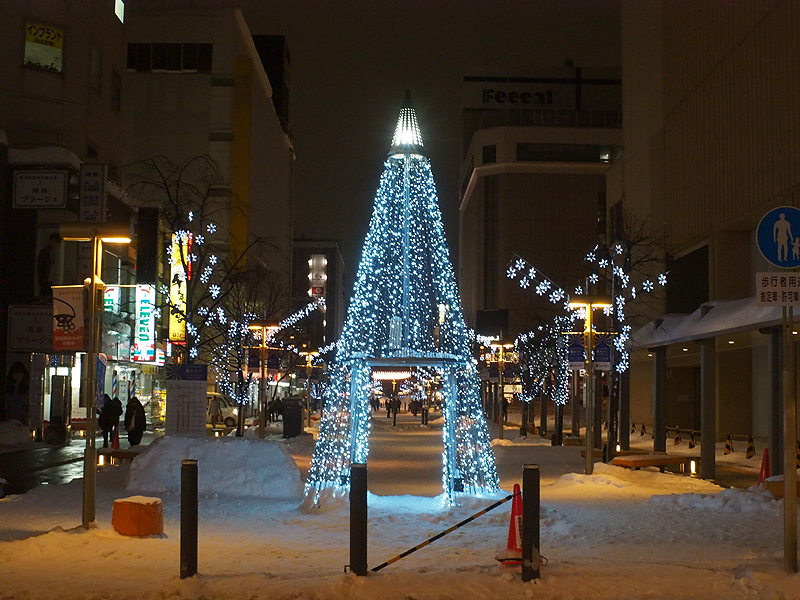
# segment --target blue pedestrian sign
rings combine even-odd
[[[759,250],[766,260],[773,265],[783,268],[795,268],[800,266],[800,209],[790,206],[780,206],[766,213],[759,223],[756,234]]]

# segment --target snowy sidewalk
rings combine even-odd
[[[362,579],[342,572],[349,559],[349,514],[346,498],[325,501],[308,513],[300,508],[300,499],[265,498],[264,479],[288,481],[301,473],[295,465],[275,460],[252,463],[255,445],[283,446],[297,462],[308,461],[314,446],[311,434],[285,441],[230,440],[202,451],[208,486],[199,503],[199,575],[179,580],[180,493],[127,488],[130,466],[105,467],[98,475],[96,531],[66,531],[80,524],[82,480],[59,486],[42,486],[24,495],[0,499],[0,599],[233,599],[246,598],[340,600],[471,600],[524,598],[563,599],[711,599],[800,598],[800,576],[783,572],[782,502],[752,491],[728,490],[695,478],[649,471],[631,471],[598,463],[592,477],[583,476],[579,448],[553,448],[546,439],[507,440],[494,448],[504,490],[520,479],[523,463],[539,463],[542,470],[541,553],[549,559],[538,582],[523,584],[518,571],[500,566],[493,558],[507,541],[510,508],[507,504],[381,571]],[[371,568],[488,506],[495,498],[464,498],[456,508],[443,505],[441,494],[441,430],[403,422],[393,429],[374,422],[371,435],[368,563]],[[162,497],[166,536],[142,539],[120,536],[110,526],[113,500],[140,493]],[[164,486],[164,468],[177,469],[182,456],[175,452],[137,468],[136,480]]]

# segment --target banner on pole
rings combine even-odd
[[[85,349],[84,297],[84,286],[53,286],[53,351],[80,351]]]

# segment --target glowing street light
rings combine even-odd
[[[504,397],[504,386],[503,375],[505,368],[504,350],[513,348],[515,344],[507,344],[499,343],[499,337],[497,343],[491,343],[490,346],[494,352],[499,349],[498,370],[498,383],[499,391],[498,404],[496,408],[498,423],[498,439],[504,439],[504,422],[502,412],[502,405]]]
[[[66,241],[92,242],[92,277],[84,281],[89,291],[89,332],[87,348],[88,365],[85,392],[87,432],[87,438],[84,458],[82,524],[84,528],[89,529],[95,521],[95,499],[97,456],[95,439],[96,435],[96,416],[95,411],[97,391],[97,350],[99,345],[100,317],[104,309],[104,284],[102,280],[102,266],[103,242],[114,244],[130,244],[131,240],[129,229],[126,225],[80,222],[82,223],[61,223],[59,230],[61,237]]]
[[[585,315],[585,359],[586,363],[585,367],[587,379],[584,386],[584,394],[586,410],[586,433],[585,437],[586,457],[585,473],[590,476],[593,471],[593,451],[592,434],[594,402],[594,387],[595,379],[593,359],[592,354],[594,346],[594,333],[592,327],[592,314],[594,309],[610,307],[612,304],[609,298],[595,296],[582,295],[571,297],[568,305],[570,309],[584,309]]]
[[[267,340],[272,338],[280,328],[276,325],[260,320],[255,320],[248,325],[250,330],[260,331],[260,362],[259,399],[260,416],[259,423],[259,438],[264,440],[265,434],[266,411],[265,370],[265,355],[267,344]]]

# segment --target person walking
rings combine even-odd
[[[114,420],[115,406],[113,401],[108,394],[104,394],[104,401],[98,416],[98,425],[102,431],[103,439],[103,448],[107,448],[109,445],[109,438],[113,431],[114,425]],[[119,418],[117,414],[117,423]]]
[[[125,414],[124,423],[126,429],[128,433],[128,439],[131,447],[140,444],[146,425],[146,418],[144,408],[136,396],[134,396],[128,402]]]
[[[220,398],[217,396],[211,396],[209,400],[209,412],[212,429],[216,427],[217,422],[221,420],[222,415],[221,402]]]

